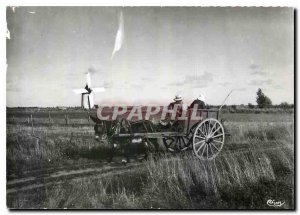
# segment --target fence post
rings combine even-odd
[[[48,112],[48,117],[50,123],[51,121],[51,117],[50,112]]]
[[[31,124],[32,130],[32,134],[34,134],[33,125],[33,118],[32,113],[30,117],[31,119]]]
[[[65,124],[68,125],[68,116],[69,115],[65,114]]]

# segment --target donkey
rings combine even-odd
[[[130,157],[134,157],[137,158],[137,155],[143,155],[142,159],[147,159],[149,151],[150,146],[152,143],[157,151],[158,149],[158,145],[157,141],[151,141],[146,138],[138,137],[130,138],[118,137],[117,134],[123,134],[143,132],[149,132],[145,126],[146,121],[134,122],[130,122],[124,119],[112,121],[102,121],[95,117],[90,118],[96,123],[94,127],[95,135],[95,139],[100,140],[106,138],[109,146],[108,155],[108,162],[111,162],[114,156],[119,151],[121,151],[123,156],[126,158],[121,161],[125,164],[130,162]]]

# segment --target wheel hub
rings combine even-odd
[[[214,140],[210,137],[206,137],[205,140],[206,144],[209,144]]]

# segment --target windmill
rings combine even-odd
[[[95,92],[104,92],[105,90],[105,88],[103,87],[92,88],[91,81],[91,79],[90,72],[87,72],[86,75],[86,86],[82,89],[73,89],[73,92],[77,94],[81,94],[81,107],[83,108],[90,109],[94,107],[94,103],[93,94]]]

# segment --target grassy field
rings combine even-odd
[[[108,143],[95,141],[93,137],[93,123],[88,120],[86,113],[79,111],[70,115],[69,123],[66,125],[63,111],[57,115],[53,114],[50,121],[47,112],[43,114],[34,113],[34,137],[32,133],[31,123],[28,124],[28,117],[31,113],[22,113],[7,112],[7,187],[7,207],[12,208],[97,208],[174,209],[294,209],[294,115],[289,113],[268,113],[254,114],[227,113],[220,116],[225,119],[226,130],[232,135],[225,142],[224,148],[217,158],[212,161],[201,161],[194,156],[192,151],[188,151],[178,154],[162,153],[158,156],[153,155],[148,160],[141,163],[133,160],[134,166],[121,167],[121,157],[117,156],[112,164],[106,164]],[[267,206],[268,199],[285,202],[281,207]],[[34,183],[39,179],[41,186],[32,186],[31,179]],[[25,184],[29,189],[21,189],[21,183]],[[161,152],[165,150],[161,144]]]

